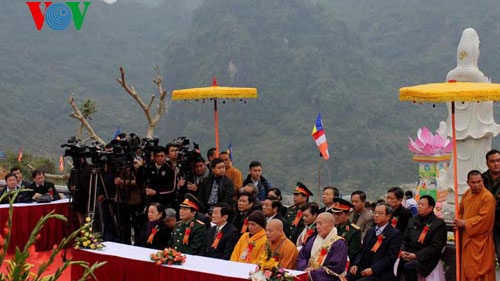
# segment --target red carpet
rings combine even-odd
[[[47,261],[50,257],[52,251],[48,251],[44,252],[36,252],[29,257],[27,263],[34,265],[30,270],[31,272],[36,273],[38,272],[39,265],[43,262]],[[62,258],[61,254],[55,258],[55,259],[53,264],[47,268],[43,276],[54,274],[57,269],[63,264]],[[58,280],[61,281],[71,281],[71,267],[68,267],[61,276]],[[7,264],[5,261],[13,258],[14,254],[8,254],[4,262],[0,267],[0,272],[6,273]],[[71,251],[69,248],[66,255],[68,259],[72,257]]]

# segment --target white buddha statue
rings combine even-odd
[[[500,125],[495,123],[493,115],[493,102],[455,102],[455,112],[457,148],[459,194],[462,194],[467,189],[466,178],[467,173],[472,169],[476,169],[482,172],[487,170],[485,155],[491,148],[492,138],[500,133]],[[463,32],[460,42],[457,49],[457,66],[447,74],[446,81],[469,82],[491,82],[478,68],[479,48],[479,38],[475,30],[471,28],[467,28]],[[452,138],[451,124],[451,103],[448,103],[447,135]],[[451,183],[453,183],[453,158],[451,159],[449,173]]]

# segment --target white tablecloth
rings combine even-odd
[[[256,265],[252,264],[242,263],[192,255],[187,255],[186,262],[182,265],[163,265],[169,267],[180,268],[180,269],[228,277],[242,279],[248,279],[250,272],[255,270]],[[120,257],[132,260],[145,261],[150,261],[150,254],[158,250],[156,250],[111,242],[104,242],[105,247],[101,250],[84,250],[86,251],[90,251],[95,254],[106,256],[106,255]],[[302,271],[288,270],[291,274],[297,275],[304,274]],[[100,260],[106,260],[105,258]]]

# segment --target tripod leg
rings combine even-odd
[[[107,210],[102,209],[100,214],[102,227],[104,233],[104,228],[108,228],[111,227],[111,235],[113,240],[119,238],[120,236],[119,224],[118,222],[119,220],[114,209],[114,201],[110,199],[108,190],[101,173],[99,176],[99,180],[101,184],[104,193]],[[101,207],[105,204],[101,203]],[[108,214],[109,216],[109,221],[108,218]],[[103,212],[106,211],[106,213]]]
[[[97,227],[97,224],[94,219],[95,218],[95,214],[97,201],[97,191],[98,177],[98,173],[97,169],[93,168],[92,172],[90,177],[88,198],[87,209],[87,214],[89,218],[93,221],[93,225],[94,229],[103,231],[101,227],[101,229]]]

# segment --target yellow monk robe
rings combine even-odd
[[[297,249],[295,244],[288,239],[283,233],[282,236],[278,239],[276,243],[270,243],[271,249],[273,253],[273,257],[277,255],[279,259],[279,263],[281,267],[288,269],[295,269],[298,256],[299,253]]]
[[[459,219],[465,219],[465,227],[462,232],[461,263],[461,271],[462,281],[495,281],[495,247],[492,233],[495,217],[495,207],[496,203],[494,197],[486,188],[482,188],[479,193],[473,194],[470,189],[465,192],[460,203],[459,212]]]
[[[230,259],[232,261],[242,262],[249,263],[258,263],[260,255],[265,251],[265,245],[267,240],[264,229],[262,229],[251,237],[249,236],[249,232],[244,233],[240,238],[235,246]]]

